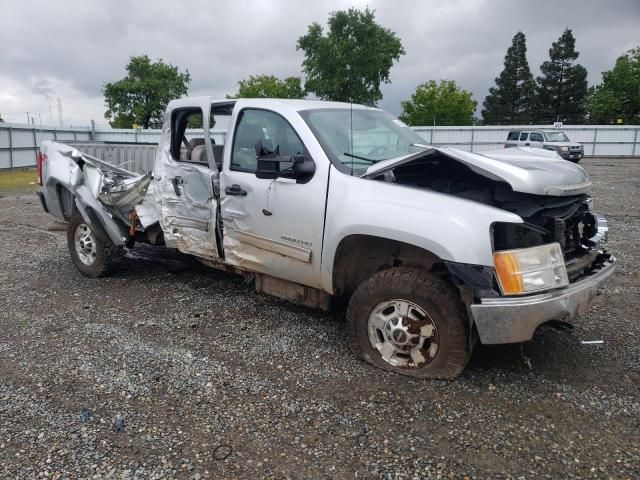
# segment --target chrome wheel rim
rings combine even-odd
[[[377,350],[384,361],[392,366],[406,368],[421,368],[431,363],[435,358],[439,349],[439,338],[437,325],[424,309],[411,301],[400,299],[392,299],[380,303],[373,308],[368,320],[368,335],[372,347]]]
[[[95,262],[96,256],[96,241],[95,236],[91,229],[86,224],[82,223],[77,226],[74,233],[75,246],[78,257],[83,264],[90,266]]]

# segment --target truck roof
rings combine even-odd
[[[167,108],[171,110],[179,108],[190,107],[197,105],[201,105],[205,103],[230,105],[239,104],[243,106],[254,106],[267,108],[277,106],[289,108],[296,111],[325,108],[342,109],[347,109],[351,108],[358,109],[366,109],[377,110],[377,108],[354,103],[352,104],[345,102],[336,102],[317,100],[291,99],[259,98],[248,98],[228,99],[208,97],[186,97],[170,101]]]
[[[509,132],[533,131],[547,133],[559,132],[563,132],[563,130],[561,129],[548,128],[528,127],[522,127],[524,128],[520,128],[510,129]]]

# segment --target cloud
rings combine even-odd
[[[407,53],[391,71],[392,84],[384,86],[381,107],[398,114],[401,100],[407,99],[419,83],[431,79],[451,79],[472,92],[479,105],[502,68],[504,55],[513,35],[520,29],[527,35],[530,64],[535,76],[549,48],[567,26],[573,28],[581,54],[579,61],[587,67],[591,84],[600,82],[600,72],[610,68],[617,57],[626,50],[640,44],[640,4],[637,0],[619,1],[613,6],[593,0],[524,2],[477,0],[432,1],[406,0],[401,2],[357,1],[302,2],[293,0],[260,0],[213,3],[205,0],[182,2],[113,0],[108,2],[77,0],[54,2],[25,0],[3,3],[3,27],[0,31],[0,112],[7,121],[24,121],[27,111],[49,118],[48,101],[42,91],[42,82],[49,82],[54,96],[62,99],[64,119],[66,124],[85,125],[92,119],[105,125],[102,89],[105,82],[120,79],[130,56],[146,53],[152,58],[160,58],[192,73],[191,95],[209,94],[218,97],[236,91],[238,81],[252,74],[299,75],[303,56],[294,46],[311,22],[325,23],[329,12],[354,6],[361,8],[368,4],[375,9],[378,22],[396,32],[402,40]]]

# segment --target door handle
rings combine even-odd
[[[176,196],[180,197],[181,195],[180,188],[184,183],[184,181],[182,177],[178,176],[172,179],[172,183]]]
[[[244,190],[238,184],[234,184],[225,188],[225,192],[227,195],[236,196],[246,196],[247,192]]]

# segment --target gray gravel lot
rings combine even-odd
[[[64,233],[44,230],[51,217],[43,213],[34,193],[0,193],[0,478],[555,478],[640,478],[640,160],[588,159],[582,161],[592,176],[595,208],[607,215],[611,225],[609,248],[620,258],[618,270],[590,313],[579,320],[572,334],[544,328],[528,344],[478,348],[467,371],[455,382],[418,381],[381,372],[356,360],[349,351],[342,317],[304,309],[255,292],[238,277],[218,272],[168,250],[141,246],[128,254],[112,277],[93,280],[82,277],[69,261]],[[581,345],[580,340],[604,339],[604,345]]]

